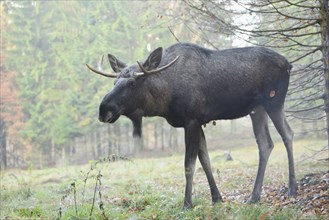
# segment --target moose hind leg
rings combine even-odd
[[[283,107],[277,110],[270,109],[272,110],[267,111],[274,125],[281,137],[284,143],[287,152],[289,169],[289,186],[288,195],[291,196],[296,196],[297,194],[297,188],[295,174],[294,162],[293,153],[292,143],[293,139],[293,132],[288,123],[285,116]]]
[[[252,122],[254,134],[258,145],[259,151],[259,161],[258,170],[257,174],[252,193],[247,203],[255,203],[259,201],[261,193],[264,176],[268,160],[274,146],[272,141],[270,135],[268,127],[268,117],[263,107],[259,107],[255,108],[252,114],[250,114]]]
[[[187,209],[192,207],[192,185],[195,168],[196,158],[199,150],[200,136],[200,132],[201,126],[194,122],[190,122],[188,126],[185,127],[185,147],[186,145],[185,154],[185,165],[184,163],[185,169],[186,185],[185,192],[184,205],[183,209]]]
[[[199,160],[207,177],[211,193],[212,198],[212,202],[215,203],[223,201],[219,191],[217,187],[213,176],[212,171],[211,165],[207,149],[206,142],[203,130],[202,131],[202,127],[200,130],[200,145],[198,155]]]

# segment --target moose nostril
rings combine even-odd
[[[107,112],[106,114],[102,115],[100,113],[99,117],[99,121],[102,122],[108,122],[112,119],[113,113],[111,112]]]

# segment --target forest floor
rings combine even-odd
[[[0,180],[1,187],[0,202],[0,219],[131,219],[223,219],[253,220],[286,219],[329,219],[329,184],[328,161],[318,159],[328,158],[328,151],[316,154],[316,150],[321,150],[326,144],[326,140],[296,140],[294,146],[296,176],[298,183],[298,196],[294,198],[287,198],[288,167],[286,152],[284,147],[281,143],[277,143],[271,155],[265,176],[261,201],[257,204],[246,204],[247,199],[251,192],[256,174],[258,163],[258,151],[256,146],[241,148],[235,148],[231,150],[232,161],[226,161],[224,157],[224,151],[218,150],[210,152],[215,179],[224,199],[224,203],[212,205],[208,183],[199,162],[197,163],[196,172],[193,183],[193,197],[194,207],[189,210],[182,210],[185,183],[183,155],[176,155],[164,158],[148,159],[130,159],[119,157],[112,157],[97,161],[91,161],[88,165],[80,166],[68,166],[38,170],[31,167],[27,170],[11,170],[1,171]]]

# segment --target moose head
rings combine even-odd
[[[167,64],[160,67],[159,66],[161,62],[163,49],[159,47],[152,52],[144,62],[137,62],[136,64],[129,66],[124,63],[111,54],[108,54],[108,60],[114,73],[105,72],[102,67],[103,65],[103,60],[104,56],[102,56],[98,64],[98,70],[86,64],[89,69],[95,73],[106,77],[115,78],[114,87],[109,93],[107,93],[101,102],[99,108],[99,121],[107,123],[114,123],[121,115],[125,115],[132,120],[134,127],[134,136],[141,136],[141,124],[143,113],[143,105],[146,100],[146,96],[148,89],[147,85],[145,85],[145,79],[151,75],[159,73],[173,65],[178,60],[179,56],[178,56]]]

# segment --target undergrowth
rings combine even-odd
[[[283,208],[272,207],[265,203],[250,205],[246,204],[242,194],[250,194],[256,173],[258,157],[257,148],[232,149],[233,161],[216,161],[217,156],[223,154],[222,150],[211,152],[213,170],[216,181],[225,201],[224,203],[212,205],[209,189],[205,176],[199,164],[197,167],[193,184],[193,199],[194,207],[189,210],[182,210],[185,181],[182,155],[155,159],[140,159],[130,160],[124,157],[112,156],[96,161],[84,166],[72,166],[39,170],[30,169],[26,171],[18,170],[9,170],[1,173],[1,198],[0,219],[7,219],[225,219],[247,220],[320,219],[327,219],[329,215],[306,215],[302,213],[302,207],[295,205],[290,205]],[[264,184],[286,184],[288,177],[286,154],[283,146],[279,144],[272,153],[266,173]],[[313,150],[321,147],[323,143],[318,141],[310,142],[300,141],[295,144],[295,155],[297,179],[310,172],[326,171],[327,164],[312,160],[304,160],[310,152],[304,146],[310,143],[314,146]]]

